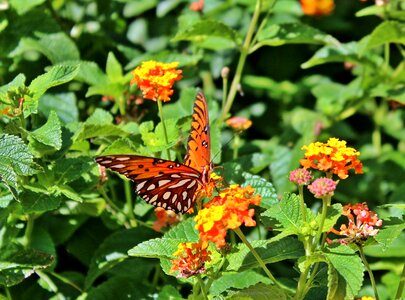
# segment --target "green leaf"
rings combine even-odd
[[[64,62],[69,61],[78,61],[80,58],[80,54],[74,42],[64,33],[59,32],[57,33],[46,34],[42,33],[35,33],[38,39],[34,39],[30,37],[23,37],[20,41],[18,46],[11,54],[12,57],[17,57],[22,55],[26,52],[33,51],[37,51],[41,53],[47,57],[54,65]]]
[[[62,135],[61,124],[55,111],[51,111],[47,121],[43,126],[37,129],[30,134],[28,138],[33,145],[36,150],[39,148],[35,145],[35,141],[43,145],[48,146],[56,150],[61,149],[62,143]]]
[[[242,156],[238,158],[237,162],[241,165],[243,169],[248,171],[252,173],[258,173],[268,167],[272,161],[272,157],[268,154],[264,153],[253,153],[251,154]]]
[[[134,154],[138,153],[139,155],[139,151],[131,140],[127,138],[119,138],[106,147],[102,153],[102,155],[117,154],[117,153],[122,154]]]
[[[243,172],[242,175],[245,179],[245,181],[242,186],[246,186],[249,185],[255,189],[255,194],[259,194],[260,195],[262,199],[260,205],[261,207],[268,208],[277,203],[279,203],[276,192],[273,185],[269,182],[263,178],[259,176],[250,174],[246,172]]]
[[[233,42],[224,44],[227,48],[231,48],[239,42],[236,32],[232,29],[226,25],[222,23],[215,20],[204,20],[195,23],[191,26],[182,31],[178,32],[172,40],[173,41],[191,41],[202,44],[204,42],[208,40],[208,38],[217,38],[216,42],[220,42],[222,40],[227,40]]]
[[[199,239],[199,234],[197,230],[195,228],[196,222],[195,224],[194,218],[189,218],[186,220],[181,222],[172,228],[166,233],[165,232],[164,238],[180,239],[184,241],[191,242],[197,242]]]
[[[382,245],[384,249],[388,248],[393,242],[393,241],[399,237],[401,233],[405,230],[405,224],[403,220],[399,219],[392,218],[391,220],[387,221],[384,222],[384,228],[380,229],[377,235],[374,237],[377,242]]]
[[[184,299],[179,292],[174,286],[170,285],[164,285],[163,287],[157,296],[157,300],[182,300]]]
[[[9,2],[11,7],[12,7],[17,11],[18,15],[23,15],[34,7],[39,5],[45,2],[47,0],[10,0]]]
[[[35,249],[24,249],[20,246],[13,244],[9,244],[6,249],[4,247],[0,253],[0,284],[9,287],[19,283],[34,273],[36,269],[42,269],[46,268],[52,264],[54,260],[54,256]]]
[[[146,299],[155,292],[145,284],[139,284],[139,282],[134,281],[132,277],[123,275],[120,276],[115,276],[109,279],[98,285],[94,288],[90,289],[87,295],[87,299],[99,300],[114,299],[118,300],[121,299]]]
[[[337,45],[340,43],[330,35],[326,34],[315,28],[305,24],[299,23],[285,23],[283,24],[272,24],[264,28],[259,32],[258,37],[258,44],[253,47],[253,51],[256,50],[262,46],[278,46],[286,44],[314,44]]]
[[[128,251],[128,255],[137,257],[154,258],[169,258],[169,259],[173,258],[173,254],[177,249],[179,243],[186,242],[184,239],[162,238],[155,238],[157,239],[152,239],[141,243],[137,245]]]
[[[405,29],[402,23],[397,21],[384,21],[376,27],[370,35],[363,38],[360,44],[359,54],[364,55],[366,51],[371,49],[388,43],[392,43],[405,44]]]
[[[21,204],[25,213],[40,213],[57,209],[60,205],[61,201],[61,197],[58,195],[49,193],[49,192],[44,190],[42,191],[36,191],[25,189],[20,195]]]
[[[73,181],[79,178],[84,174],[88,172],[95,166],[95,162],[93,157],[81,156],[80,157],[70,158],[61,158],[55,161],[55,165],[53,167],[53,171],[57,179],[56,184],[65,184]]]
[[[135,228],[133,229],[126,229],[115,232],[105,239],[93,255],[85,283],[85,289],[89,288],[97,278],[113,267],[122,262],[128,258],[128,250],[135,245],[156,235],[150,230],[147,231],[142,228]]]
[[[221,277],[215,280],[210,288],[210,293],[214,296],[218,296],[222,293],[230,289],[236,288],[237,289],[243,289],[256,284],[260,282],[267,284],[272,284],[269,278],[256,272],[252,270],[246,270],[248,271],[237,272],[223,273]]]
[[[342,205],[339,203],[337,203],[332,205],[327,208],[327,213],[322,232],[328,232],[336,223],[339,218],[342,214]],[[320,224],[321,217],[320,213],[316,219],[317,224]]]
[[[37,171],[32,168],[33,162],[33,156],[30,152],[27,146],[21,138],[12,135],[2,134],[0,137],[0,180],[5,183],[16,199],[18,193],[17,188],[17,176],[19,175],[26,176],[34,174]]]
[[[39,111],[45,114],[46,117],[49,117],[51,111],[55,111],[59,119],[65,124],[78,121],[79,113],[77,105],[76,96],[74,93],[68,92],[69,93],[48,94],[48,93],[42,96],[39,101]]]
[[[114,52],[109,52],[108,54],[106,68],[106,74],[111,82],[119,82],[122,80],[123,74],[122,66],[121,65],[113,53]]]
[[[259,284],[237,292],[231,292],[229,297],[226,299],[239,300],[266,300],[270,299],[275,300],[284,300],[288,299],[288,298],[284,291],[280,288],[276,286],[272,285],[267,285],[260,283]]]
[[[405,255],[403,248],[405,244],[405,235],[402,231],[401,234],[395,238],[393,235],[393,242],[388,238],[382,238],[383,242],[382,244],[375,244],[366,246],[364,250],[367,256],[378,257],[399,258],[404,259]],[[386,247],[385,242],[390,242],[389,247]],[[399,228],[393,228],[394,234],[397,234],[396,230],[394,230]],[[389,232],[385,233],[389,235]],[[379,232],[377,235],[378,236]]]
[[[57,65],[50,68],[48,72],[44,74],[39,76],[33,80],[29,86],[29,88],[33,95],[31,99],[27,98],[24,104],[24,117],[28,117],[32,113],[37,113],[38,99],[50,88],[65,83],[72,80],[78,72],[78,66],[61,65]]]
[[[362,262],[360,258],[352,249],[347,246],[343,245],[339,245],[338,247],[330,249],[330,252],[326,252],[325,255],[329,262],[337,271],[341,275],[345,281],[346,287],[346,297],[351,299],[356,296],[360,289],[362,285],[364,273],[364,268]]]
[[[137,1],[133,1],[125,4],[123,11],[123,16],[127,18],[139,16],[140,15],[144,12],[153,8],[157,5],[159,1],[157,0],[151,0],[147,1],[139,0]]]
[[[258,240],[250,242],[265,263],[273,263],[288,259],[295,259],[304,255],[304,250],[301,242],[296,239],[289,237],[273,242],[266,240]],[[243,244],[239,244],[236,251],[228,256],[229,264],[226,269],[228,271],[233,271],[244,270],[259,267],[257,260],[254,257],[247,246]]]
[[[8,98],[8,93],[11,91],[15,91],[19,89],[19,88],[23,88],[25,86],[24,84],[26,79],[25,75],[21,74],[18,74],[12,81],[7,84],[0,87],[0,99],[4,100],[3,101]]]

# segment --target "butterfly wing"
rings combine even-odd
[[[199,92],[196,97],[193,110],[192,118],[190,135],[188,139],[187,146],[187,152],[184,160],[184,164],[201,172],[211,163],[210,154],[210,133],[209,122],[208,109],[205,96],[200,92]]]
[[[183,213],[187,211],[193,206],[201,191],[202,187],[202,183],[200,179],[201,174],[196,170],[191,167],[171,161],[161,159],[142,156],[130,155],[111,155],[107,156],[100,156],[95,159],[97,163],[112,170],[124,175],[136,183],[136,193],[148,203],[158,207]]]

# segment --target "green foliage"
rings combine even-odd
[[[28,298],[63,299],[350,299],[374,295],[377,289],[381,300],[405,298],[403,264],[404,259],[405,127],[405,7],[402,1],[392,0],[380,5],[364,1],[335,1],[334,13],[323,16],[305,16],[299,0],[269,0],[205,1],[202,11],[190,10],[191,0],[143,1],[139,0],[79,1],[51,0],[11,0],[1,2],[0,19],[0,299],[24,299]],[[232,184],[251,186],[262,201],[246,212],[243,227],[235,226],[236,218],[228,220],[235,232],[225,227],[227,245],[219,249],[211,242],[207,249],[211,258],[189,277],[176,278],[182,273],[170,271],[179,243],[197,243],[201,239],[194,217],[213,197],[205,197],[194,208],[194,214],[184,214],[157,231],[159,221],[150,206],[134,193],[132,183],[100,168],[94,160],[97,155],[129,154],[184,161],[195,96],[200,89],[205,93],[209,108],[211,147],[211,161],[224,180],[213,191],[213,196],[221,196],[222,190]],[[313,198],[306,186],[297,187],[287,179],[291,171],[299,166],[304,153],[301,147],[315,141],[325,142],[329,137],[337,137],[361,152],[364,174],[340,178],[333,196]],[[160,112],[155,102],[142,98],[142,92],[131,81],[133,68],[148,60],[179,63],[183,78],[175,83],[173,95]],[[352,240],[337,234],[348,226],[344,205],[365,202],[384,222],[376,235]],[[253,122],[252,128],[235,132],[224,121],[231,116],[244,116]],[[312,171],[312,177],[328,176],[338,180],[335,174]],[[215,222],[211,220],[204,226],[215,229]]]

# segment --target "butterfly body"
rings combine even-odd
[[[210,177],[213,167],[210,161],[210,141],[208,115],[206,100],[202,93],[198,93],[195,102],[193,111],[190,135],[187,144],[187,152],[183,164],[168,160],[150,157],[134,155],[114,155],[100,156],[95,159],[97,163],[112,170],[124,175],[136,183],[135,192],[148,203],[165,209],[183,213],[188,211],[200,197],[209,193]]]

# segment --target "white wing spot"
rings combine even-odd
[[[136,192],[138,192],[143,188],[147,181],[144,181],[142,182],[138,184],[137,184],[136,188]]]
[[[187,189],[189,189],[195,185],[196,183],[196,181],[195,180],[191,181],[191,182],[187,187]]]
[[[163,199],[167,200],[167,198],[168,200],[171,194],[172,193],[168,191],[163,194]]]
[[[118,169],[123,168],[126,166],[123,164],[115,164],[117,165],[113,165],[109,168],[117,168]]]
[[[152,197],[148,202],[148,203],[153,204],[158,199],[158,195],[156,195]],[[159,201],[157,205],[160,206],[160,202]]]
[[[177,174],[171,174],[171,176],[169,177],[176,178],[180,178],[181,176]]]
[[[188,194],[186,191],[183,191],[182,194],[183,200],[185,200],[187,198]]]
[[[174,204],[176,202],[177,198],[177,194],[174,194],[171,200],[172,203]]]
[[[112,160],[104,160],[100,159],[102,160],[98,160],[96,161],[104,164],[107,164],[112,163]]]
[[[180,180],[177,184],[169,186],[168,188],[171,188],[169,189],[180,187],[184,185],[192,179],[182,179],[184,180]]]
[[[116,157],[116,160],[121,161],[125,161],[130,159],[130,157]]]
[[[156,185],[154,184],[152,184],[147,187],[147,191],[152,190],[156,188]]]
[[[158,181],[158,186],[160,187],[172,181],[170,180],[165,179],[167,180],[162,180]]]
[[[162,208],[166,209],[167,207],[167,203],[164,203],[160,206],[162,206]]]
[[[188,207],[191,207],[191,198],[189,198],[188,201]]]
[[[180,201],[177,205],[177,207],[178,211],[182,211],[182,206]]]

